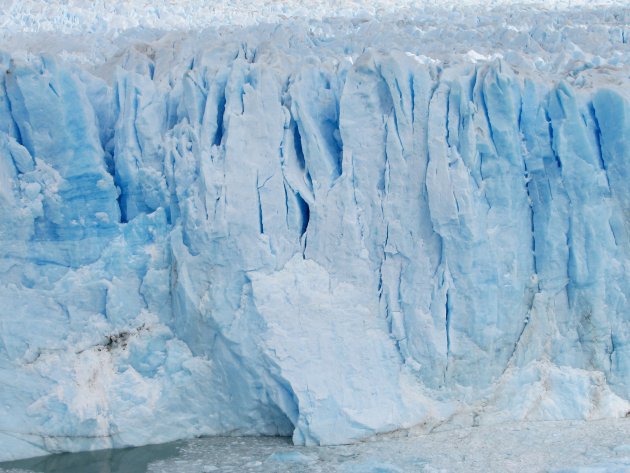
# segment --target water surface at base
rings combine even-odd
[[[508,424],[451,430],[425,435],[401,432],[353,445],[322,447],[294,447],[287,438],[235,437],[204,438],[138,448],[51,456],[0,464],[0,473],[205,473],[213,472],[232,473],[319,473],[338,472],[342,473],[531,472],[575,473],[630,473],[630,419],[614,419],[594,422],[573,421]]]
[[[163,461],[177,457],[186,442],[175,442],[167,444],[153,445],[136,448],[101,450],[91,452],[71,453],[58,454],[10,462],[0,463],[0,471],[39,473],[140,473],[148,471],[149,464],[159,461]]]

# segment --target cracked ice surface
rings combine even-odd
[[[472,426],[511,420],[592,419],[624,416],[630,409],[629,257],[630,52],[627,8],[549,11],[525,7],[434,9],[374,18],[293,19],[277,24],[229,25],[193,32],[135,29],[91,35],[5,30],[0,73],[0,433],[0,460],[55,452],[138,445],[211,434],[280,434],[306,445],[350,442],[378,433],[407,427]]]

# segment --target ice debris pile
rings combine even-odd
[[[196,33],[133,31],[123,37],[102,37],[102,56],[96,56],[96,37],[33,35],[26,51],[7,39],[11,52],[0,55],[0,460],[62,451],[138,445],[209,434],[290,434],[298,445],[341,443],[400,428],[434,429],[518,420],[619,418],[630,411],[630,267],[630,32],[627,8],[551,12],[523,9],[468,10],[375,19],[290,20],[285,23],[219,27]]]

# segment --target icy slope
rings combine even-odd
[[[630,128],[628,12],[610,7],[596,11],[552,12],[498,10],[475,17],[451,13],[382,20],[335,20],[221,28],[193,34],[134,31],[121,38],[104,37],[100,59],[96,37],[33,35],[28,51],[18,51],[19,34],[5,43],[15,50],[0,57],[0,381],[0,460],[51,452],[135,445],[215,433],[292,435],[297,444],[347,443],[375,433],[419,425],[428,430],[444,423],[468,426],[505,420],[620,417],[630,410],[628,233]]]

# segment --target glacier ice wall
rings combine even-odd
[[[504,54],[446,53],[442,42],[419,42],[414,23],[336,22],[164,35],[145,43],[132,38],[105,62],[88,66],[61,60],[58,54],[0,55],[0,413],[0,460],[62,451],[138,445],[206,434],[290,434],[297,444],[346,443],[376,433],[415,426],[425,429],[503,421],[624,416],[630,409],[630,325],[628,319],[630,244],[630,112],[627,28],[559,29],[552,19],[519,32],[502,29]],[[606,53],[585,49],[604,37]],[[438,60],[424,54],[433,43]]]

